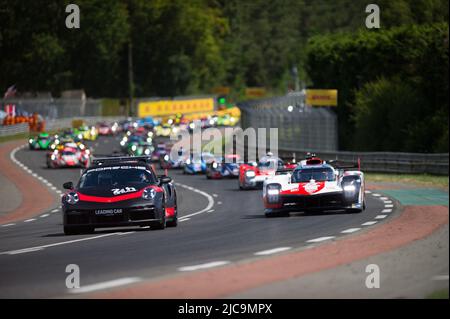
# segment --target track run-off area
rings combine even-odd
[[[60,202],[55,201],[54,208],[28,218],[0,224],[0,298],[121,297],[177,298],[192,297],[226,297],[240,295],[246,297],[287,297],[279,286],[264,290],[263,286],[291,278],[299,278],[297,270],[318,260],[301,260],[301,264],[287,264],[290,256],[312,253],[323,247],[339,247],[340,242],[351,241],[357,244],[358,236],[369,236],[370,232],[386,226],[390,221],[403,218],[401,203],[382,190],[366,190],[367,209],[361,213],[332,212],[317,214],[293,214],[289,217],[265,218],[261,191],[240,191],[237,180],[207,180],[204,175],[192,176],[183,175],[181,170],[169,170],[177,189],[179,222],[178,227],[159,230],[136,228],[97,229],[94,234],[65,236],[63,232]],[[32,151],[25,147],[17,147],[11,152],[10,160],[16,167],[32,177],[57,198],[63,193],[62,184],[68,181],[77,182],[80,176],[80,169],[47,169],[44,152]],[[434,267],[428,268],[426,290],[448,286],[448,245]],[[214,285],[215,271],[239,271],[248,266],[242,273],[242,282],[253,281],[244,285],[240,283],[214,291],[214,286],[204,290],[198,283]],[[99,137],[97,141],[87,143],[99,154],[108,154],[119,148],[119,137]],[[280,265],[279,273],[285,272],[291,276],[263,278],[266,273],[257,271],[260,262],[270,263],[273,258],[287,258]],[[72,264],[79,265],[81,288],[69,290],[66,286],[66,267]],[[419,239],[448,224],[448,205],[445,214],[436,213],[441,219],[411,239]],[[360,281],[348,283],[357,286],[349,289],[364,289],[365,267],[352,270]],[[389,241],[396,243],[395,233],[384,234],[385,250],[407,244],[398,238],[398,246],[389,247]],[[378,252],[367,242],[367,257]],[[252,272],[251,265],[255,265],[254,278],[244,275]],[[308,297],[306,293],[289,296],[293,298]],[[258,288],[262,289],[245,295],[245,291]],[[332,254],[318,259],[339,258]],[[330,266],[320,266],[316,270],[327,270]],[[333,266],[342,266],[344,262],[336,262]],[[32,192],[40,192],[40,188],[28,190]],[[396,226],[399,233],[405,230]],[[446,254],[447,262],[442,264]],[[342,250],[342,255],[350,253]],[[405,284],[405,290],[411,287]]]

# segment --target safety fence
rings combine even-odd
[[[6,104],[15,105],[16,113],[25,112],[32,114],[33,113],[37,113],[46,119],[59,119],[83,116],[102,116],[102,100],[98,99],[76,99],[54,98],[35,98],[31,99],[27,98],[25,99],[11,99],[1,100],[2,110]]]
[[[300,95],[288,95],[286,96],[237,103],[241,111],[241,125],[243,129],[252,128],[264,128],[267,130],[270,128],[278,128],[278,145],[280,149],[286,148],[313,149],[324,151],[334,151],[338,149],[338,135],[337,116],[333,111],[327,108],[317,108],[304,105],[304,96]]]
[[[46,131],[50,131],[73,127],[72,126],[72,121],[75,119],[82,119],[86,125],[94,125],[99,122],[103,122],[104,121],[108,123],[117,122],[125,119],[126,118],[121,116],[117,117],[100,117],[96,116],[90,117],[81,117],[77,117],[49,120],[46,122],[45,129]],[[26,122],[21,124],[2,126],[0,126],[0,136],[8,136],[23,133],[29,132],[29,126]]]
[[[0,136],[7,136],[14,135],[22,133],[25,133],[29,131],[29,127],[28,123],[22,123],[20,124],[4,126],[0,126]]]
[[[338,160],[343,163],[348,164],[357,164],[359,159],[362,171],[371,172],[390,173],[421,174],[449,175],[449,153],[426,154],[420,153],[379,152],[357,152],[337,151],[333,152],[317,151],[316,155],[325,160]],[[304,158],[307,152],[316,152],[313,150],[306,150],[278,149],[278,156],[286,160],[296,159],[298,161]]]

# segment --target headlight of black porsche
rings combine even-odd
[[[148,200],[153,200],[156,196],[156,191],[152,188],[145,188],[142,194],[142,198]]]
[[[71,192],[66,195],[66,199],[67,203],[72,204],[72,205],[77,203],[79,201],[79,197],[77,193],[75,192]]]

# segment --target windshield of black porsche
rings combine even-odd
[[[91,188],[116,187],[124,187],[128,186],[137,188],[141,188],[152,184],[156,184],[157,182],[156,178],[152,172],[143,166],[112,166],[110,167],[103,167],[91,169],[85,172],[81,177],[78,185],[78,189]]]
[[[335,176],[333,170],[330,168],[306,168],[304,169],[299,169],[294,171],[292,177],[292,181],[295,183],[303,183],[311,181],[309,180],[322,181],[333,181],[335,180]]]

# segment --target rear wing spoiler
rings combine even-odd
[[[274,173],[277,175],[282,175],[292,173],[294,170],[294,168],[284,168],[282,169],[276,169],[278,170]]]
[[[112,164],[117,163],[146,163],[144,164],[150,163],[150,157],[148,156],[108,156],[106,157],[94,157],[91,162],[94,165]]]
[[[361,162],[359,157],[356,163],[352,163],[336,160],[332,160],[327,162],[328,164],[332,166],[336,169],[341,169],[345,170],[356,169],[361,170]]]

